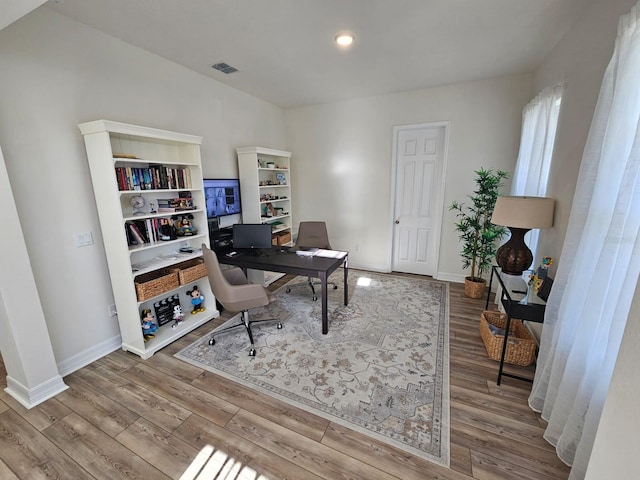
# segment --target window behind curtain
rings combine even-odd
[[[547,87],[534,98],[523,110],[522,130],[519,154],[514,175],[512,180],[511,195],[518,196],[545,196],[546,192],[563,90],[562,84],[554,87]],[[534,256],[534,265],[536,265],[536,251],[538,240],[539,230],[535,229],[527,233],[526,241]]]

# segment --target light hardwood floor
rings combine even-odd
[[[211,330],[214,325],[229,317],[225,314],[144,361],[128,352],[117,351],[64,378],[70,389],[28,411],[5,392],[6,371],[0,361],[0,480],[53,478],[68,479],[158,479],[179,478],[192,463],[209,457],[212,472],[203,478],[271,479],[439,479],[443,480],[496,479],[567,479],[569,469],[557,459],[553,448],[542,439],[545,422],[526,405],[530,384],[507,377],[499,388],[496,384],[497,363],[488,359],[478,332],[478,320],[485,301],[465,298],[461,284],[450,284],[451,468],[444,468],[375,441],[367,437],[175,359],[172,355]],[[513,368],[531,375],[532,369]],[[224,477],[223,468],[233,472]]]

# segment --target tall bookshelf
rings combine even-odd
[[[241,191],[242,213],[243,223],[268,223],[272,225],[273,243],[277,245],[290,245],[292,238],[291,187],[290,162],[291,152],[283,151],[261,147],[244,147],[236,149],[238,161]],[[248,271],[249,280],[255,283],[261,283],[266,286],[284,275],[274,272]]]
[[[220,316],[207,277],[191,278],[202,273],[200,244],[209,245],[200,153],[201,137],[105,120],[78,124],[84,139],[116,307],[123,349],[146,359],[159,350],[213,318]],[[184,313],[182,322],[167,321],[166,313],[160,317],[167,323],[160,326],[151,339],[143,334],[141,316],[144,309],[150,309],[156,324],[160,324],[156,308],[162,301],[177,297]],[[193,315],[190,292],[196,284],[204,298],[204,310]],[[176,230],[161,224],[182,227]],[[176,207],[167,208],[167,200]],[[132,224],[137,226],[137,233],[131,228]]]

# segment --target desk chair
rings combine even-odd
[[[325,221],[305,221],[299,223],[298,235],[296,240],[295,247],[304,248],[315,248],[332,250],[329,240]],[[296,288],[302,286],[307,286],[311,288],[313,301],[317,301],[317,295],[315,289],[316,285],[322,285],[318,280],[314,281],[312,277],[308,277],[306,282],[292,285],[286,288],[286,292],[290,294],[291,288]],[[333,282],[328,282],[328,285],[333,285],[334,290],[339,287]]]
[[[251,325],[271,321],[277,321],[277,319],[250,320],[248,310],[254,308],[268,305],[271,300],[268,293],[261,285],[249,283],[240,268],[233,268],[222,272],[216,254],[204,244],[202,244],[203,255],[211,288],[216,298],[224,308],[232,312],[241,312],[240,322],[212,333],[208,344],[214,345],[216,335],[241,326],[245,328],[249,337],[251,348],[249,352],[249,356],[255,356],[255,351]],[[277,328],[282,329],[282,323],[278,321]]]

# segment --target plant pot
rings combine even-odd
[[[465,295],[470,298],[477,299],[483,298],[485,294],[486,290],[486,280],[482,279],[478,280],[474,280],[470,277],[465,277],[464,287]]]

